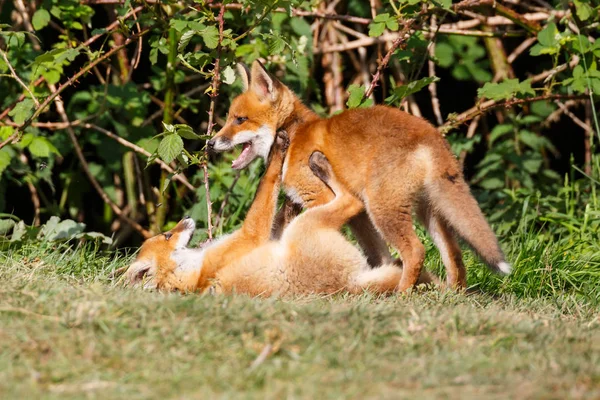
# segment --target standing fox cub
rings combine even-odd
[[[243,293],[255,296],[286,295],[319,293],[329,294],[345,290],[355,294],[367,290],[377,293],[391,292],[397,288],[403,270],[395,265],[383,265],[372,270],[361,252],[348,242],[338,230],[347,220],[362,210],[362,202],[345,190],[336,179],[326,158],[318,152],[310,157],[309,167],[333,192],[334,200],[324,205],[312,208],[292,221],[286,228],[279,241],[270,241],[270,235],[276,208],[286,147],[285,140],[278,138],[271,152],[271,158],[267,170],[260,183],[254,200],[241,228],[235,232],[199,249],[186,248],[196,225],[192,219],[186,218],[170,231],[146,240],[142,246],[136,259],[126,272],[129,282],[134,283],[147,279],[146,287],[154,287],[162,290],[203,291],[211,290],[217,293]],[[421,283],[431,283],[430,275],[424,274]]]
[[[440,251],[447,273],[448,285],[461,288],[466,287],[466,273],[456,236],[461,237],[473,248],[490,268],[498,272],[509,273],[512,267],[507,263],[494,234],[483,216],[462,175],[462,171],[445,140],[436,129],[424,120],[390,107],[379,106],[349,110],[327,119],[322,119],[301,103],[291,90],[268,73],[259,61],[255,61],[251,73],[245,67],[239,69],[246,90],[232,101],[225,126],[207,144],[213,151],[228,151],[239,145],[243,145],[243,151],[231,166],[236,169],[244,168],[257,157],[267,158],[277,130],[287,130],[291,141],[282,175],[283,183],[288,199],[307,208],[329,203],[335,194],[310,170],[309,159],[314,151],[322,152],[330,162],[333,172],[344,188],[361,200],[370,218],[363,229],[353,229],[360,243],[377,247],[377,251],[387,253],[387,249],[378,238],[364,239],[364,232],[380,233],[398,250],[403,262],[404,270],[398,289],[405,291],[417,283],[424,261],[425,251],[413,228],[412,214],[414,209]],[[368,229],[371,221],[378,230]],[[384,254],[374,259],[382,259],[388,256]],[[366,249],[368,254],[374,249]]]

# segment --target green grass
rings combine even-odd
[[[467,295],[436,291],[384,298],[357,296],[313,297],[283,300],[151,293],[125,288],[109,279],[110,271],[126,264],[129,257],[79,248],[29,246],[0,256],[0,398],[336,398],[599,398],[600,390],[600,306],[597,297],[599,282],[597,253],[572,256],[557,244],[524,246],[519,241],[510,253],[517,258],[515,274],[503,280],[483,270],[470,254],[465,255],[470,267],[470,282],[480,293]],[[439,268],[436,252],[429,252],[428,265]],[[587,264],[589,268],[584,278],[574,273]]]

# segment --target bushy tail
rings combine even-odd
[[[462,173],[458,172],[453,175],[447,173],[442,177],[437,178],[434,182],[427,185],[428,196],[433,210],[444,219],[461,238],[469,245],[490,268],[496,272],[504,274],[510,274],[512,266],[506,260],[495,235],[485,219],[475,199],[471,194],[468,186],[462,177]]]

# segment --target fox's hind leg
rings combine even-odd
[[[417,216],[428,232],[439,251],[447,273],[447,283],[449,287],[457,289],[462,289],[466,288],[466,270],[463,262],[461,250],[458,242],[454,234],[448,224],[440,216],[436,215],[425,198],[418,203],[417,210]]]
[[[363,210],[363,203],[357,198],[349,192],[338,182],[333,173],[331,166],[323,153],[316,151],[310,156],[309,165],[314,174],[324,182],[331,190],[335,196],[333,200],[323,205],[310,208],[296,219],[293,224],[294,230],[313,230],[321,228],[338,230],[351,218]]]
[[[379,233],[371,221],[366,212],[361,212],[350,220],[348,223],[354,236],[361,248],[362,248],[367,259],[368,264],[372,267],[380,266],[380,265],[393,262],[387,243]]]
[[[401,185],[389,185],[388,174],[381,173],[371,178],[365,192],[365,201],[368,213],[374,223],[386,239],[398,250],[403,262],[403,272],[398,289],[402,292],[413,287],[417,282],[421,273],[425,256],[425,249],[415,232],[413,226],[412,213],[415,196],[419,189],[419,181],[415,179],[410,180],[406,179]]]

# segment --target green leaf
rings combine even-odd
[[[386,24],[384,23],[371,23],[369,26],[369,30],[368,35],[371,37],[378,37],[382,35],[385,29]]]
[[[537,34],[538,41],[541,45],[547,47],[551,47],[557,45],[558,43],[556,36],[558,34],[558,30],[555,23],[551,22],[543,29]]]
[[[407,84],[394,89],[393,94],[385,100],[387,104],[392,103],[399,101],[408,96],[421,90],[425,87],[434,82],[440,81],[438,77],[432,76],[434,77],[426,77],[416,81],[413,81]]]
[[[505,187],[504,186],[504,181],[498,178],[489,178],[482,180],[478,185],[485,189],[487,190],[498,189]]]
[[[64,239],[68,240],[73,238],[84,231],[86,225],[82,223],[79,223],[69,219],[61,221],[56,216],[52,216],[48,222],[41,228],[39,236],[51,241]]]
[[[235,71],[230,67],[232,66],[227,66],[222,72],[222,81],[226,84],[230,85],[234,83],[236,78],[236,76]]]
[[[435,56],[439,65],[444,68],[447,68],[453,65],[455,61],[453,48],[450,44],[444,42],[438,43],[435,48]]]
[[[578,17],[581,21],[585,21],[589,19],[590,17],[594,15],[594,9],[589,5],[587,1],[574,0],[574,2],[576,9],[576,13]]]
[[[169,134],[163,138],[158,148],[158,154],[164,162],[169,163],[175,159],[183,150],[183,141],[179,135],[175,134]]]
[[[36,31],[40,30],[47,26],[51,18],[51,17],[48,11],[44,9],[38,9],[34,14],[32,18],[32,22],[33,26]]]
[[[49,157],[50,153],[58,154],[58,151],[50,141],[44,137],[34,137],[28,147],[31,154],[36,157],[45,158]]]
[[[14,128],[10,126],[1,126],[0,129],[0,138],[2,141],[5,140],[13,134],[14,130]]]
[[[11,155],[8,150],[9,149],[0,149],[0,174],[10,165],[11,159]]]
[[[274,55],[279,54],[285,49],[286,42],[284,40],[281,36],[272,35],[269,44],[268,50],[270,55]]]
[[[219,40],[219,33],[217,28],[213,26],[208,26],[201,34],[201,35],[206,46],[211,49],[215,49],[217,47]]]
[[[176,126],[175,124],[176,131],[178,135],[186,139],[195,140],[200,139],[200,136],[195,133],[192,128],[187,125],[183,124],[177,124]]]
[[[187,31],[182,35],[178,45],[178,51],[181,52],[186,48],[189,43],[191,39],[197,32],[193,30],[188,30],[190,31]]]
[[[545,54],[557,54],[560,50],[560,43],[556,36],[560,36],[557,28],[555,24],[551,22],[543,29],[538,33],[538,43],[530,49],[530,54],[533,56],[537,56]]]
[[[33,100],[29,98],[25,98],[25,99],[18,103],[16,105],[9,113],[8,115],[12,117],[14,122],[18,124],[22,124],[33,114],[34,104]]]
[[[16,224],[15,220],[9,219],[0,219],[0,235],[5,236],[9,233]]]
[[[349,97],[347,103],[347,107],[351,108],[355,108],[360,105],[364,95],[365,91],[366,90],[364,86],[360,86],[356,84],[353,84],[348,87]]]
[[[514,132],[512,124],[500,124],[495,126],[492,130],[490,134],[489,141],[489,145],[492,146],[495,140],[508,133]]]
[[[478,89],[478,94],[480,98],[486,98],[498,101],[498,100],[509,99],[518,94],[523,95],[529,94],[535,96],[535,92],[531,87],[530,79],[519,83],[518,79],[506,79],[505,81],[498,83],[487,82],[482,88]]]

